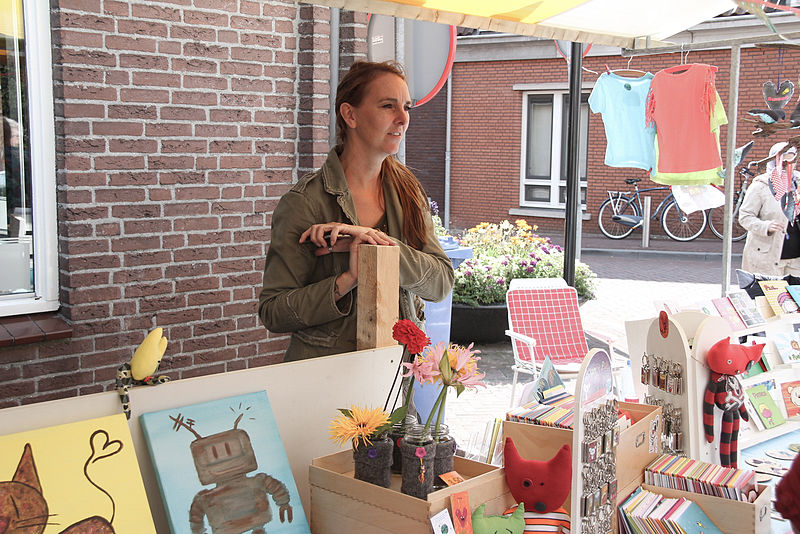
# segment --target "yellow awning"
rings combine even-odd
[[[546,38],[632,48],[652,46],[683,30],[736,7],[732,0],[487,0],[305,0],[313,4],[384,15]]]
[[[24,29],[22,11],[22,0],[0,0],[0,35],[11,36],[18,39],[24,38]]]

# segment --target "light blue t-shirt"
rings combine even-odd
[[[595,113],[601,113],[604,125],[607,142],[605,164],[614,167],[633,167],[649,171],[656,166],[655,141],[655,126],[647,127],[645,121],[645,105],[653,74],[647,73],[639,78],[628,78],[619,76],[613,73],[602,73],[597,81],[588,101],[591,109]]]

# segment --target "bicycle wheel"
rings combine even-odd
[[[615,205],[617,209],[616,215],[639,215],[638,206],[628,197],[623,196],[617,198],[605,200],[601,205],[598,212],[598,226],[601,232],[607,237],[613,239],[622,239],[630,235],[634,229],[633,227],[613,220]]]
[[[713,233],[719,238],[723,239],[723,228],[724,206],[710,209],[708,213],[708,224]],[[739,210],[740,204],[737,197],[734,197],[734,208],[732,226],[732,241],[737,242],[743,240],[747,234],[747,230],[740,225],[738,221]]]
[[[700,210],[690,213],[686,213],[680,210],[676,202],[673,199],[664,209],[661,216],[661,224],[666,234],[672,239],[683,242],[692,240],[701,235],[707,224],[707,217],[705,211]]]

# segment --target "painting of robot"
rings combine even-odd
[[[52,534],[156,534],[137,461],[126,416],[119,414],[84,421],[0,436],[0,533]]]
[[[267,394],[263,391],[144,414],[140,418],[173,534],[191,533],[230,534],[252,533],[257,534],[310,533],[300,499]]]

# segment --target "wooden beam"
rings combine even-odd
[[[399,317],[399,248],[392,246],[360,245],[359,252],[357,303],[357,350],[363,350],[396,345],[396,341],[392,337],[392,329]]]

